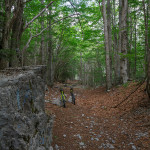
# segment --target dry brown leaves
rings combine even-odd
[[[49,88],[49,93],[46,94],[46,100],[53,100],[56,98],[60,97],[59,87],[63,87],[66,95],[68,100],[70,95],[69,92],[69,86],[73,84],[76,85],[74,89],[74,93],[76,96],[76,105],[70,104],[72,103],[67,103],[67,108],[64,108],[48,103],[45,104],[46,110],[47,113],[55,115],[55,118],[53,132],[53,144],[54,149],[67,150],[73,150],[84,149],[88,150],[107,149],[123,149],[128,150],[132,149],[135,150],[137,149],[146,150],[150,149],[150,104],[148,101],[147,96],[144,90],[145,85],[143,85],[134,93],[129,97],[126,101],[116,108],[112,108],[119,103],[131,93],[138,86],[137,83],[130,83],[128,87],[121,86],[116,88],[113,88],[110,92],[106,92],[105,88],[101,87],[93,90],[91,89],[84,89],[79,87],[75,81],[69,85],[64,86],[58,83],[53,88]]]

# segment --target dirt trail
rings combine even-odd
[[[105,149],[126,150],[150,150],[150,105],[144,92],[144,85],[137,91],[122,105],[118,108],[110,108],[120,102],[132,91],[137,87],[136,83],[131,83],[127,88],[123,87],[115,88],[111,91],[108,94],[103,87],[93,90],[78,88],[74,87],[74,92],[76,95],[76,106],[68,102],[67,104],[67,108],[63,108],[52,104],[48,102],[46,104],[46,109],[47,113],[55,115],[55,118],[53,132],[53,145],[54,149],[65,150],[76,150],[80,149],[91,150]],[[60,97],[58,88],[49,89],[49,93],[46,94],[46,100],[51,100]],[[69,92],[69,87],[64,87],[65,92],[68,99],[70,95]],[[59,87],[63,85],[55,85]]]

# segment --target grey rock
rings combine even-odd
[[[51,102],[51,103],[56,105],[59,106],[63,106],[63,102],[59,99],[61,98],[56,98],[58,99],[53,99]]]
[[[72,97],[70,96],[68,100],[68,102],[72,103]]]
[[[53,147],[51,146],[50,145],[49,150],[53,150]]]
[[[52,135],[53,117],[49,116],[45,113],[44,103],[45,89],[45,76],[46,66],[37,66],[32,68],[28,67],[24,67],[24,69],[13,70],[6,70],[6,72],[8,71],[10,75],[5,74],[5,70],[2,77],[2,79],[0,82],[0,150],[7,150],[11,149],[20,150],[44,150],[48,149],[51,145],[52,139]]]
[[[108,143],[104,144],[106,143],[102,143],[101,146],[97,147],[100,149],[104,148],[105,149],[114,149],[115,148],[112,144]]]
[[[65,138],[66,136],[64,133],[63,137]]]
[[[97,141],[99,141],[99,139],[97,138],[94,139]]]
[[[59,149],[59,147],[56,143],[55,148],[57,150]]]
[[[82,138],[80,134],[76,134],[78,135],[73,135],[79,138],[79,139],[83,139]]]
[[[101,135],[97,135],[98,138],[103,137]]]
[[[137,148],[133,145],[132,144],[132,149],[135,150],[137,150]]]
[[[91,140],[93,141],[94,139],[92,136]]]
[[[84,146],[85,145],[84,142],[80,142],[79,144],[80,146]]]

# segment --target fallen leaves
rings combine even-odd
[[[133,149],[150,149],[150,134],[149,130],[150,128],[149,124],[150,120],[150,104],[144,91],[145,85],[143,85],[134,93],[123,103],[117,108],[111,108],[119,103],[133,91],[136,87],[136,83],[130,83],[128,87],[123,87],[113,88],[110,92],[106,92],[105,88],[101,87],[93,90],[89,89],[84,89],[77,85],[74,88],[74,93],[76,96],[76,105],[69,103],[65,104],[68,106],[65,108],[60,107],[50,103],[46,103],[46,111],[56,115],[54,124],[53,133],[53,147],[57,147],[57,149],[67,150],[88,149],[86,150],[109,149],[122,149],[126,150]],[[49,88],[49,92],[45,98],[51,100],[56,99],[60,97],[59,88]],[[69,89],[70,85],[65,85],[64,90],[68,100],[70,96]],[[54,87],[62,87],[63,85],[59,83]]]

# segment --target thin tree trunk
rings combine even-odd
[[[133,24],[132,17],[130,17],[129,20],[130,23],[128,28],[129,32],[128,30],[129,35],[129,39],[128,46],[129,47],[128,50],[128,54],[131,54],[132,49],[133,45],[132,44],[133,30]],[[129,56],[128,61],[128,76],[130,79],[132,71],[131,68],[131,59]],[[129,12],[130,14],[130,9]]]
[[[41,40],[40,51],[40,64],[42,64],[43,66],[44,62],[44,35],[42,32],[41,36]],[[44,14],[41,14],[42,21],[41,22],[41,30],[45,29],[44,28],[44,22],[43,17],[44,19]],[[42,4],[44,4],[44,0],[42,0],[41,3]]]
[[[122,41],[121,36],[121,30],[122,26],[121,28],[122,23],[121,25],[122,11],[122,0],[119,0],[119,37],[118,44],[117,59],[117,75],[116,73],[117,77],[117,83],[118,85],[121,81],[121,64],[120,60],[121,48],[121,39]]]
[[[14,1],[5,1],[4,4],[5,11],[4,16],[4,23],[2,37],[2,41],[1,45],[3,50],[8,50],[9,48],[9,41],[11,30],[11,24],[10,26],[11,18],[11,9]],[[0,69],[4,69],[4,68],[8,67],[8,60],[7,62],[6,58],[1,58],[0,61]]]
[[[0,49],[2,49],[2,33],[4,26],[3,27],[4,21],[4,16],[3,18],[4,14],[4,10],[2,9],[0,9]],[[4,3],[2,2],[4,1],[0,0],[0,8],[3,8]]]
[[[109,53],[110,55],[109,48],[109,41],[108,30],[107,25],[108,27],[107,22],[106,11],[105,0],[102,1],[103,11],[103,15],[104,29],[104,34],[105,42],[106,56],[106,86],[107,90],[110,90],[111,86],[111,82],[110,71],[110,58]]]
[[[146,11],[145,0],[141,1],[143,2],[143,8],[144,16],[145,30],[145,61],[148,62],[148,50],[149,52],[148,45],[148,17],[146,13]],[[147,66],[145,67],[146,69],[145,68],[146,72],[148,68],[147,67]],[[148,7],[147,10],[148,12]]]
[[[116,1],[114,0],[113,1],[113,15],[114,15],[113,19],[112,23],[113,21],[114,36],[113,34],[114,38],[113,44],[114,54],[114,79],[115,85],[119,84],[120,74],[120,59],[118,51],[118,43],[117,34],[116,27],[117,29],[116,24],[116,11],[115,13],[116,10],[115,5]]]
[[[112,67],[112,37],[111,22],[111,7],[110,0],[107,0],[107,23],[108,35],[109,47],[109,51],[110,65],[110,80],[112,83],[112,70],[113,72]]]
[[[99,70],[100,78],[100,84],[104,83],[103,82],[103,76],[102,67],[99,57],[100,57],[99,50],[97,50],[96,53],[96,57],[97,65]]]
[[[148,26],[148,53],[147,51],[148,55],[148,59],[147,64],[148,62],[147,69],[148,67],[147,74],[147,86],[146,87],[149,98],[150,101],[150,21],[149,19],[147,23],[149,24],[147,24]],[[150,19],[150,0],[148,2],[148,11],[147,9],[148,13],[148,18]]]
[[[136,33],[137,35],[136,30],[136,20],[135,23],[135,45],[134,43],[135,54],[134,67],[134,78],[136,78],[136,70],[137,60],[137,56],[136,43],[136,37],[137,39]]]
[[[48,57],[47,72],[47,84],[52,87],[53,85],[54,80],[53,82],[54,79],[53,72],[54,72],[53,67],[53,54],[52,50],[53,52],[52,43],[52,36],[51,29],[52,31],[51,25],[50,27],[51,23],[51,19],[52,18],[48,17],[49,21],[49,27],[50,25],[49,30],[49,33],[48,31],[49,35],[48,48]],[[51,16],[51,8],[49,11],[49,15]]]
[[[83,67],[82,56],[82,52],[80,52],[80,73],[81,85],[83,81],[83,73],[82,69]]]
[[[122,83],[126,83],[128,81],[127,66],[127,56],[126,58],[127,50],[128,41],[127,32],[127,21],[128,5],[128,0],[122,0],[120,7],[121,7],[121,21],[120,19],[121,23],[120,21],[121,26],[120,30],[121,34],[120,37],[121,35],[120,39],[121,37],[121,46],[120,44],[121,48],[120,46],[121,50],[121,75]]]
[[[12,29],[11,44],[11,51],[12,55],[11,55],[9,63],[9,67],[19,66],[18,65],[18,63],[20,67],[21,65],[21,59],[20,44],[21,38],[23,31],[23,24],[24,26],[23,19],[23,14],[24,4],[22,0],[18,0],[16,5],[15,8],[14,15],[16,15],[17,16],[14,21],[14,23]]]

